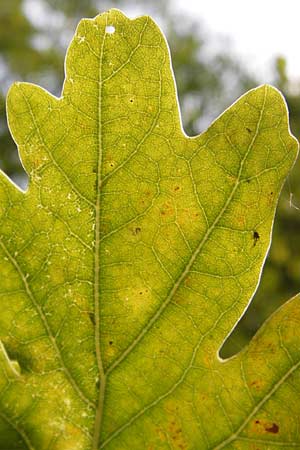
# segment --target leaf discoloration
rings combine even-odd
[[[295,297],[272,316],[245,350],[225,362],[218,357],[220,347],[243,313],[255,291],[269,246],[276,205],[281,188],[297,155],[297,143],[289,132],[286,106],[279,92],[270,86],[262,86],[247,93],[228,109],[201,135],[191,138],[183,133],[169,52],[164,36],[149,16],[130,20],[116,9],[93,18],[81,21],[68,51],[66,62],[66,78],[61,99],[55,98],[41,88],[27,83],[15,84],[8,94],[8,117],[11,130],[30,180],[26,193],[20,192],[1,172],[0,177],[0,291],[1,295],[0,334],[7,349],[17,349],[18,361],[31,361],[21,375],[3,347],[0,353],[0,446],[12,435],[31,450],[47,450],[54,445],[57,450],[139,450],[143,448],[220,449],[251,442],[255,433],[299,442],[300,401],[295,392],[299,392],[299,297]],[[285,396],[289,397],[293,417],[288,432],[285,426],[286,411],[277,407]],[[262,423],[261,417],[277,418]]]

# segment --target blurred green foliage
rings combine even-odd
[[[26,176],[18,158],[17,152],[6,125],[5,98],[9,85],[14,81],[30,81],[41,85],[54,94],[59,96],[63,80],[63,59],[67,45],[80,18],[93,16],[112,7],[118,7],[128,15],[151,14],[165,30],[170,47],[185,131],[189,135],[196,135],[240,95],[249,89],[265,81],[253,78],[234,56],[229,53],[227,43],[216,46],[213,37],[207,35],[199,22],[187,16],[177,14],[171,1],[149,0],[100,0],[0,0],[0,167],[20,185],[25,186]],[[260,288],[248,310],[227,342],[222,351],[223,356],[229,355],[241,349],[264,319],[280,304],[299,290],[300,258],[300,239],[297,232],[300,225],[300,210],[291,204],[291,198],[300,208],[300,184],[297,180],[300,166],[298,162],[281,197],[274,227],[274,236],[271,250],[263,274]],[[290,111],[291,128],[296,137],[300,137],[300,86],[292,86],[287,77],[285,60],[280,56],[274,64],[274,83],[284,92]]]
[[[263,272],[259,289],[245,315],[227,343],[224,354],[234,353],[243,347],[260,325],[273,311],[287,300],[300,291],[300,189],[299,177],[300,171],[300,160],[299,158],[290,174],[281,194],[274,223],[272,245]],[[274,85],[280,89],[284,96],[288,106],[290,118],[290,128],[295,137],[300,141],[300,80],[296,84],[288,80],[286,62],[283,56],[279,56],[274,63]]]

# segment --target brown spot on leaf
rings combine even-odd
[[[161,211],[161,215],[164,216],[172,216],[174,213],[174,209],[171,203],[169,202],[165,202],[162,206]]]
[[[254,243],[253,246],[255,246],[260,238],[260,236],[258,232],[256,231],[254,231],[253,234],[253,239]]]
[[[182,429],[175,420],[172,420],[169,425],[168,427],[168,431],[173,444],[174,449],[178,449],[183,450],[187,449],[187,446],[184,440],[182,433]]]
[[[254,426],[253,429],[254,432],[260,434],[270,433],[277,434],[279,431],[279,427],[276,423],[268,421],[264,419],[255,419],[253,423]]]
[[[266,349],[267,348],[269,353],[273,353],[273,354],[277,352],[278,350],[275,343],[274,342],[270,342],[266,345]]]
[[[262,381],[260,380],[254,380],[250,383],[250,387],[251,386],[256,389],[258,390],[259,389],[262,387]]]
[[[184,285],[186,286],[190,286],[191,284],[191,278],[190,277],[186,277],[184,281]]]
[[[139,295],[143,295],[145,292],[146,294],[150,291],[147,289],[143,290],[145,291],[139,291]]]
[[[88,314],[91,322],[92,322],[93,325],[95,325],[95,317],[94,313],[90,312]]]
[[[166,441],[166,439],[167,439],[165,434],[162,428],[156,428],[155,431],[161,441]]]
[[[183,304],[185,303],[185,299],[180,295],[175,295],[174,298],[174,300],[173,300],[175,304]]]
[[[265,429],[267,432],[277,434],[279,431],[279,426],[275,423],[274,422],[271,426],[267,427],[265,427]]]
[[[141,232],[141,228],[139,227],[137,227],[132,230],[132,234],[135,236],[139,234]]]

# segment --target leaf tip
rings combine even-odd
[[[285,97],[281,91],[276,87],[270,84],[263,84],[256,89],[265,89],[265,95],[272,101],[276,102],[276,101],[282,105],[282,112],[284,113],[286,126],[287,126],[287,131],[288,137],[290,141],[290,151],[294,152],[295,158],[295,162],[297,158],[299,150],[299,142],[292,132],[290,126],[289,113],[289,109],[288,104]]]

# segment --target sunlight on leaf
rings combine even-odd
[[[297,143],[289,133],[286,105],[280,93],[270,86],[259,87],[243,96],[198,137],[189,138],[183,133],[168,48],[162,33],[148,16],[130,20],[116,9],[80,23],[66,57],[66,77],[61,98],[54,97],[41,88],[27,83],[15,83],[8,94],[8,121],[30,181],[27,192],[19,191],[2,172],[0,179],[0,263],[1,267],[0,364],[0,449],[62,450],[112,449],[116,450],[199,449],[265,449],[300,446],[299,421],[300,310],[297,296],[273,315],[243,352],[228,360],[220,360],[218,353],[224,341],[244,312],[256,289],[270,242],[275,209],[281,188],[297,154]]]

